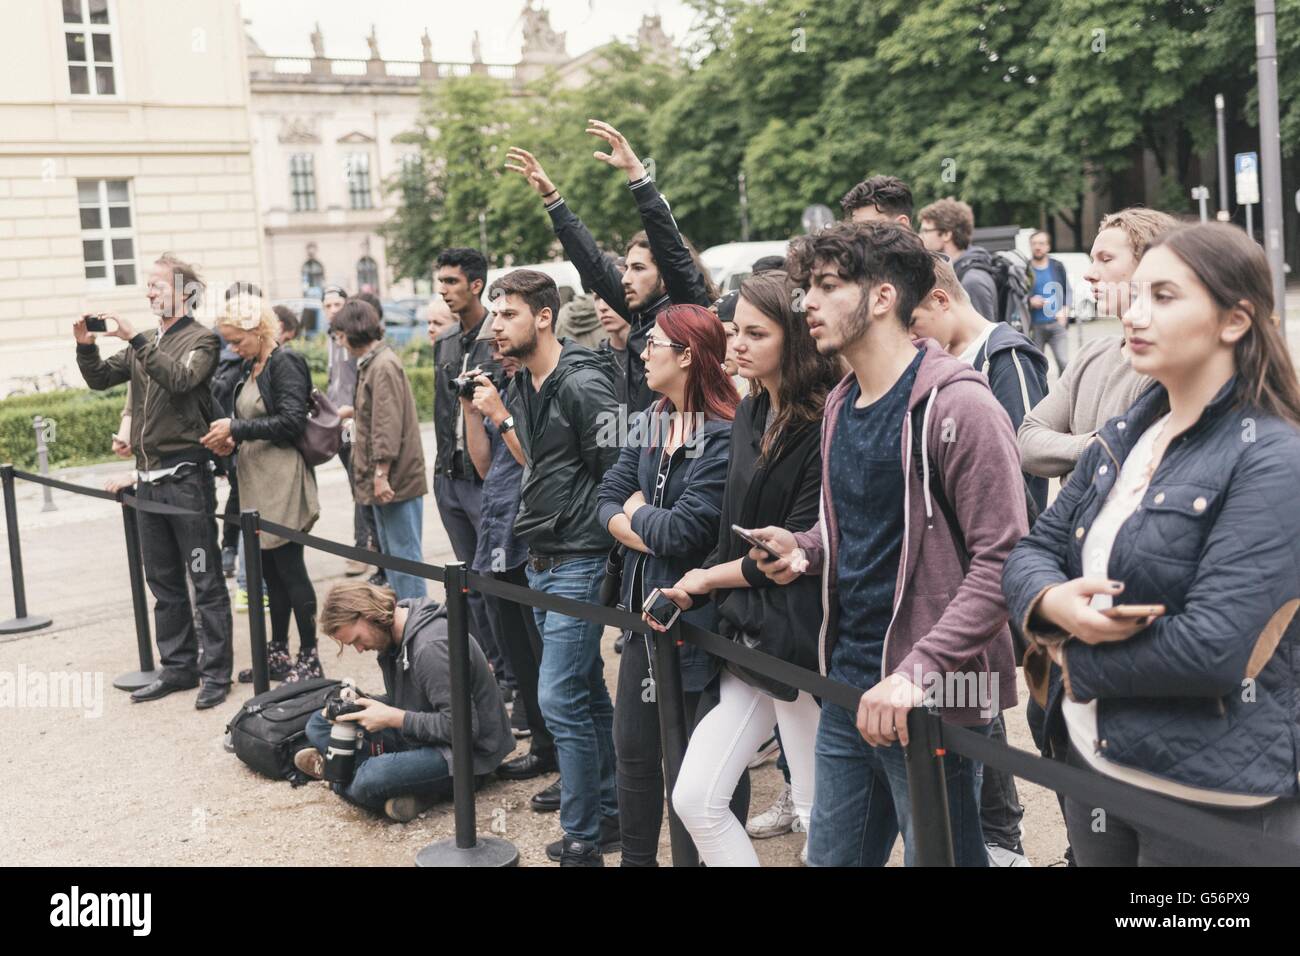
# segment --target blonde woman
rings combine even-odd
[[[278,345],[281,324],[260,298],[230,300],[217,326],[225,339],[244,361],[242,379],[235,389],[233,417],[214,420],[202,443],[217,454],[227,455],[237,451],[242,507],[256,509],[262,518],[305,532],[314,525],[319,515],[316,479],[294,443],[305,427],[312,382],[303,356]],[[317,599],[304,563],[303,546],[265,532],[259,536],[271,621],[268,663],[272,679],[291,681],[323,676],[315,639]],[[299,628],[299,652],[295,662],[289,656],[288,631],[291,610]],[[251,681],[251,670],[239,674],[240,682]]]

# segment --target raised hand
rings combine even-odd
[[[599,137],[611,146],[611,153],[593,152],[594,158],[618,169],[625,171],[630,181],[642,179],[646,174],[645,168],[630,145],[626,137],[611,125],[599,120],[589,119],[586,133]]]
[[[508,147],[505,168],[523,176],[529,183],[544,199],[557,191],[556,187],[536,158],[528,151],[518,147]]]

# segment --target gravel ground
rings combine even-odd
[[[6,812],[0,818],[0,844],[10,865],[305,865],[330,861],[359,865],[410,865],[422,846],[455,834],[450,804],[438,806],[408,825],[394,824],[345,803],[317,782],[298,789],[256,775],[221,747],[224,725],[252,693],[249,685],[237,685],[225,705],[203,713],[193,710],[193,691],[138,706],[110,685],[114,676],[137,667],[120,510],[111,503],[54,491],[57,511],[41,512],[41,489],[19,481],[18,498],[29,609],[55,618],[52,629],[0,639],[0,677],[75,671],[87,675],[89,692],[74,706],[41,705],[30,698],[4,713],[0,764],[6,784]],[[528,798],[554,779],[550,776],[522,782],[495,781],[477,792],[478,831],[496,833],[518,846],[522,865],[547,865],[545,845],[561,837],[557,815],[532,813]],[[1059,862],[1066,842],[1054,795],[1022,782],[1019,790],[1025,807],[1024,842],[1034,866]],[[334,540],[348,540],[351,530],[350,500],[343,472],[335,462],[318,470],[323,516],[313,532]],[[321,646],[327,675],[354,677],[363,688],[383,686],[372,656],[351,654],[335,657],[327,639]],[[802,833],[755,842],[764,865],[798,866]],[[782,783],[773,761],[753,772],[753,813],[768,807]],[[434,564],[452,557],[431,501],[426,509],[424,554]],[[308,565],[320,595],[343,574],[343,559],[309,551]],[[68,470],[60,478],[97,487],[123,465]],[[235,615],[235,669],[249,666],[247,616]],[[1033,750],[1021,707],[1007,714],[1011,744]],[[602,642],[608,685],[616,688],[615,632],[607,631]],[[666,825],[660,848],[660,863],[670,863]],[[433,449],[432,435],[425,429],[425,448]],[[901,866],[901,842],[891,863]],[[441,598],[441,585],[431,584],[433,594]]]

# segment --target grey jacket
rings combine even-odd
[[[446,609],[441,603],[428,599],[398,601],[398,606],[410,608],[400,644],[378,656],[389,704],[406,711],[400,732],[412,746],[432,746],[438,749],[452,768],[452,708]],[[474,775],[492,773],[515,747],[506,710],[493,674],[478,643],[470,637],[471,713]]]

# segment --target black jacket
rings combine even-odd
[[[822,473],[819,422],[806,423],[789,432],[771,462],[758,464],[770,403],[767,394],[746,397],[738,407],[732,428],[731,451],[716,546],[704,565],[710,567],[742,558],[742,572],[751,587],[715,591],[712,597],[717,606],[719,634],[769,653],[778,652],[793,664],[812,670],[818,669],[818,643],[823,614],[819,576],[806,574],[785,587],[775,586],[748,556],[749,546],[731,531],[733,523],[747,529],[775,524],[794,532],[808,531],[818,520]],[[781,700],[793,701],[798,694],[795,689],[730,663],[725,665],[741,679]]]
[[[528,543],[530,553],[538,555],[606,554],[613,541],[597,516],[596,497],[602,476],[618,457],[621,444],[618,433],[620,414],[614,391],[615,373],[608,354],[590,350],[566,340],[556,369],[545,379],[540,392],[534,388],[528,368],[521,368],[512,379],[506,398],[526,461],[515,534]]]
[[[970,297],[973,308],[986,319],[997,322],[1003,319],[1000,298],[1000,293],[994,274],[995,266],[992,254],[982,246],[969,246],[952,264],[958,280]]]
[[[1013,429],[1018,430],[1026,414],[1043,399],[1047,392],[1048,361],[1039,349],[1023,334],[1005,323],[998,321],[972,365],[987,377],[994,395],[1010,417]],[[1048,480],[1022,472],[1026,485],[1036,504],[1039,514],[1047,507]]]
[[[287,347],[279,346],[272,351],[261,374],[255,380],[266,410],[266,415],[253,419],[241,419],[235,413],[231,421],[231,435],[238,442],[250,440],[266,440],[281,445],[293,444],[305,428],[312,385],[307,364],[303,356]],[[232,410],[242,389],[247,385],[253,362],[245,361],[242,367],[242,380],[236,385],[231,402]]]
[[[481,485],[482,480],[473,465],[465,445],[463,427],[457,428],[463,416],[454,380],[466,371],[490,362],[492,358],[492,338],[480,338],[485,323],[490,322],[490,314],[467,332],[463,332],[458,321],[438,335],[434,347],[434,415],[436,446],[434,475],[469,480]]]
[[[657,315],[671,304],[711,305],[707,285],[684,243],[667,203],[648,176],[630,185],[652,252],[667,293],[640,312],[633,313],[628,307],[620,272],[600,251],[591,233],[561,198],[547,207],[555,231],[569,259],[579,271],[585,285],[628,321],[631,327],[626,353],[623,357],[626,394],[618,396],[630,414],[646,410],[656,397],[645,383],[644,364],[640,357]]]
[[[130,382],[131,443],[139,470],[155,470],[187,462],[207,462],[212,456],[199,442],[218,416],[209,384],[217,361],[220,345],[217,335],[190,316],[184,316],[160,337],[154,332],[135,334],[125,348],[106,359],[101,358],[97,344],[77,345],[77,363],[89,388],[102,391],[122,382]]]

